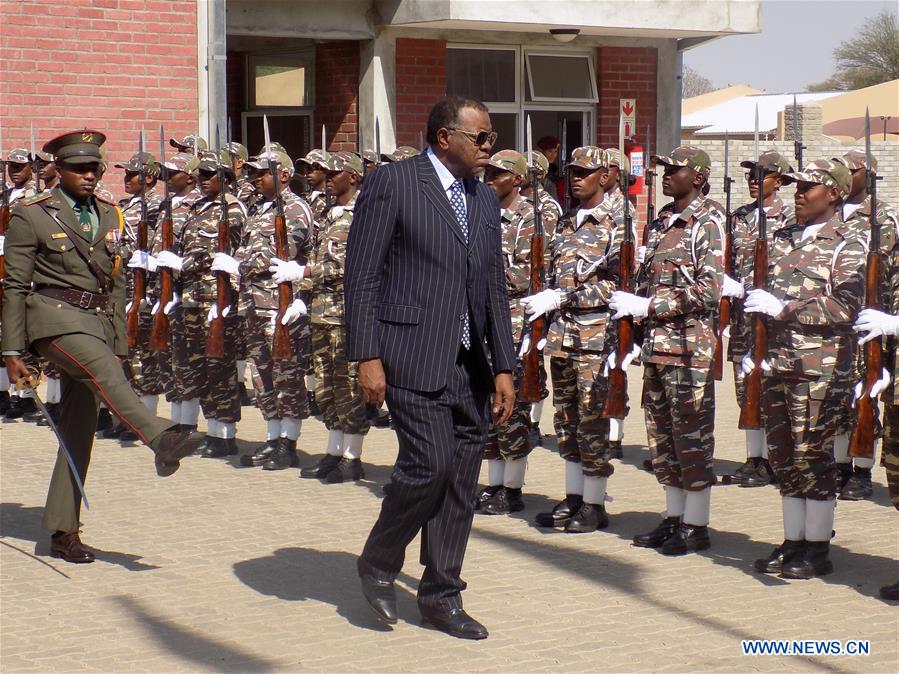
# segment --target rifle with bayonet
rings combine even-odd
[[[724,273],[729,276],[733,276],[733,224],[731,211],[732,199],[732,192],[731,187],[734,181],[729,174],[729,135],[726,130],[725,135],[723,188],[725,193],[725,229],[724,252]],[[731,303],[731,297],[722,296],[719,305],[719,312],[714,363],[714,375],[717,382],[723,379],[724,352],[723,347],[723,333],[730,323]]]
[[[762,393],[761,380],[762,364],[767,354],[767,322],[763,313],[757,312],[752,314],[752,332],[751,355],[754,367],[745,377],[745,399],[742,406],[738,425],[740,429],[758,429],[763,428],[761,416],[762,412]],[[767,290],[768,250],[766,214],[764,208],[764,186],[765,170],[759,160],[759,140],[758,109],[756,105],[755,118],[755,152],[756,162],[752,169],[758,186],[756,203],[757,219],[757,238],[754,245],[753,262],[753,288]]]
[[[133,268],[133,291],[130,306],[126,316],[127,341],[129,349],[134,349],[138,347],[139,335],[139,319],[140,311],[146,297],[146,290],[147,270],[139,268]],[[138,224],[136,235],[136,250],[147,255],[148,241],[148,213],[146,199],[146,174],[145,170],[143,130],[141,129],[139,135],[139,151],[138,155],[140,188],[140,220]]]
[[[216,315],[210,324],[206,353],[210,357],[224,357],[224,312],[230,306],[231,300],[230,279],[227,271],[216,271]],[[231,236],[227,197],[227,183],[224,170],[222,166],[222,153],[218,128],[216,128],[216,171],[219,187],[220,214],[217,229],[217,247],[216,251],[230,255],[230,246]]]
[[[625,366],[625,360],[634,347],[634,324],[633,317],[629,315],[617,319],[617,356],[614,368],[609,368],[608,392],[603,406],[602,417],[608,419],[624,419],[627,411],[627,378]],[[622,243],[619,252],[619,290],[631,293],[635,258],[635,245],[632,228],[628,190],[630,179],[627,171],[622,165],[619,169],[620,188],[624,198],[623,211],[623,224],[624,230]],[[625,156],[624,149],[624,120],[622,115],[619,121],[619,150],[622,163]]]
[[[159,276],[159,309],[153,317],[153,324],[150,339],[150,347],[155,351],[164,351],[168,349],[169,339],[169,321],[164,309],[172,300],[174,288],[173,269],[161,265],[158,270]],[[174,247],[174,228],[172,212],[172,203],[168,185],[169,175],[168,169],[165,165],[165,137],[164,128],[160,124],[160,159],[161,179],[164,184],[164,200],[162,206],[162,217],[160,227],[161,244],[159,249],[171,252]]]
[[[35,143],[34,128],[32,123],[30,130],[30,153],[31,167],[34,183],[34,189],[36,194],[41,193],[40,184],[40,160],[36,152]]]
[[[803,150],[806,149],[802,142],[799,128],[798,117],[798,109],[796,95],[794,95],[793,98],[792,111],[793,115],[792,116],[794,155],[797,162],[798,168],[801,172],[803,168]]]
[[[876,338],[864,343],[864,363],[865,375],[861,394],[856,402],[856,422],[851,439],[849,454],[853,457],[873,459],[875,440],[875,418],[877,402],[871,396],[871,390],[881,377],[883,356],[881,338]],[[873,167],[873,158],[871,148],[870,121],[869,112],[866,108],[865,128],[866,180],[870,204],[869,218],[870,232],[869,249],[867,255],[865,290],[865,309],[882,310],[881,301],[882,257],[881,252],[881,232],[877,214],[876,186],[878,177]]]
[[[267,116],[263,115],[263,121],[265,144],[267,148],[266,155],[270,174],[273,182],[275,207],[274,230],[276,257],[281,260],[288,260],[289,253],[288,235],[281,192],[280,179],[274,152],[271,146]],[[288,325],[284,325],[281,320],[293,301],[293,287],[291,282],[278,283],[278,310],[275,322],[272,349],[272,355],[275,360],[283,360],[291,358],[293,354],[290,338],[290,330]]]
[[[567,121],[562,119],[561,150],[561,173],[564,186],[564,193],[562,203],[563,215],[567,215],[571,207],[571,201],[568,166],[569,156],[567,141]]]
[[[652,160],[651,147],[651,135],[650,126],[647,124],[646,139],[646,149],[645,180],[647,187],[647,206],[646,221],[643,230],[641,244],[644,250],[648,243],[651,226],[655,219],[655,208],[653,196],[654,182],[656,174]]]
[[[542,387],[540,379],[540,369],[542,354],[537,345],[546,337],[547,327],[546,316],[542,316],[530,323],[530,337],[529,348],[523,358],[523,373],[519,396],[523,402],[539,402],[542,398]],[[529,166],[529,180],[532,192],[534,215],[534,231],[530,243],[530,278],[529,295],[535,295],[545,288],[545,238],[538,192],[537,166]],[[527,120],[527,157],[529,162],[532,152],[531,146],[532,140],[531,121],[528,115]]]

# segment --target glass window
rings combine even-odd
[[[255,108],[290,107],[305,107],[313,105],[312,94],[312,62],[310,57],[302,54],[288,54],[280,55],[269,55],[251,56],[249,64],[249,95],[251,106]]]
[[[584,55],[536,54],[528,53],[526,57],[527,63],[527,92],[528,100],[537,101],[567,101],[594,102],[598,101],[594,73],[592,63],[589,57]]]
[[[498,134],[496,142],[491,151],[493,153],[506,149],[519,150],[518,141],[518,113],[494,112],[490,111],[490,119],[493,130]]]
[[[453,95],[471,97],[487,102],[516,102],[516,54],[515,50],[495,49],[471,49],[449,48],[446,53],[447,93]]]

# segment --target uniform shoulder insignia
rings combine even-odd
[[[35,204],[50,198],[52,195],[51,191],[35,195],[23,200],[23,206],[29,206]]]

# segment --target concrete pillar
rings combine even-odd
[[[359,125],[366,148],[376,149],[375,135],[376,119],[379,132],[381,153],[390,153],[396,148],[396,127],[395,123],[396,107],[395,82],[395,38],[387,31],[380,31],[374,39],[361,41],[359,94],[358,103]]]
[[[656,135],[652,149],[654,154],[668,153],[680,144],[681,98],[682,87],[681,82],[682,54],[677,48],[677,40],[671,39],[660,43],[657,48],[658,61],[657,66],[657,100]]]

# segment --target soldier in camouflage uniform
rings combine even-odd
[[[550,512],[537,514],[536,521],[539,526],[564,527],[567,533],[585,533],[609,526],[604,504],[608,479],[615,470],[610,462],[609,423],[601,414],[608,388],[606,365],[608,349],[609,301],[619,282],[619,257],[622,235],[604,201],[606,183],[610,178],[608,153],[594,145],[575,149],[568,167],[573,194],[580,202],[579,210],[562,218],[553,243],[550,288],[523,300],[530,320],[542,315],[550,315],[546,349],[549,355],[553,386],[554,422],[560,454],[565,463],[565,498]]]
[[[237,299],[236,290],[230,289],[231,302],[222,317],[224,324],[224,357],[206,356],[209,325],[217,316],[216,274],[211,268],[218,241],[218,224],[222,215],[221,194],[224,190],[230,237],[229,249],[235,250],[241,241],[246,214],[242,205],[235,197],[227,193],[227,182],[233,178],[228,162],[214,152],[201,154],[197,171],[199,188],[204,197],[191,207],[178,242],[178,254],[162,250],[157,257],[157,265],[169,267],[178,272],[183,329],[183,340],[173,355],[176,372],[184,387],[183,396],[188,401],[198,398],[207,423],[206,444],[201,456],[213,458],[236,454],[236,424],[240,417],[236,363],[236,348],[238,323],[234,303]],[[225,185],[220,182],[217,170],[225,176]]]
[[[636,546],[659,548],[663,554],[677,555],[710,547],[708,528],[714,444],[714,378],[712,370],[716,340],[716,316],[721,294],[723,263],[721,214],[702,193],[711,171],[709,156],[699,149],[682,145],[669,155],[650,159],[664,166],[663,193],[675,200],[663,207],[650,227],[648,246],[636,277],[636,295],[617,290],[610,304],[617,318],[627,314],[642,322],[642,358],[644,365],[643,404],[653,468],[658,481],[666,488],[667,516],[655,530],[633,538]]]
[[[838,486],[840,500],[862,500],[870,498],[873,492],[871,472],[876,458],[849,458],[848,450],[851,432],[856,420],[853,391],[847,390],[845,394],[845,404],[834,442],[834,453],[840,475]],[[850,193],[841,205],[841,216],[846,225],[853,228],[858,236],[870,244],[870,229],[871,199],[867,191],[866,176],[867,169],[877,171],[877,160],[872,155],[872,166],[868,167],[864,150],[855,149],[847,152],[841,157],[832,159],[849,168],[852,179]],[[895,211],[882,201],[878,199],[876,219],[880,226],[881,250],[886,262],[896,244],[899,220]],[[859,350],[859,381],[864,379],[864,360]],[[888,295],[887,275],[884,275],[883,296]],[[880,422],[875,415],[876,434],[881,435]]]
[[[41,151],[36,151],[41,188],[43,192],[49,191],[58,186],[59,182],[59,176],[54,156],[49,153]]]
[[[416,156],[420,154],[420,151],[410,146],[398,146],[393,152],[381,155],[382,162],[393,162],[402,161]]]
[[[186,135],[181,141],[173,137],[169,141],[170,145],[180,152],[185,153],[193,154],[199,157],[201,153],[208,149],[208,144],[206,140],[197,134]]]
[[[199,165],[199,159],[192,153],[179,153],[168,158],[165,164],[171,209],[175,250],[180,250],[181,234],[191,209],[203,196],[197,186],[196,171]],[[184,367],[172,367],[165,388],[166,398],[171,404],[171,419],[178,423],[181,430],[197,430],[200,403],[199,398],[186,399],[184,395],[185,389],[183,379]],[[170,326],[170,353],[184,353],[186,348],[184,341],[184,331],[179,288],[174,288],[172,301],[165,307],[160,307],[158,299],[151,310],[151,315],[162,310],[169,316]],[[161,236],[156,236],[152,242],[151,251],[153,258],[149,263],[154,264],[161,250]]]
[[[277,255],[275,221],[278,212],[275,199],[278,190],[282,204],[288,243],[288,259],[303,265],[308,261],[311,244],[312,214],[307,204],[288,189],[295,169],[287,153],[270,151],[248,162],[249,176],[260,196],[249,212],[241,245],[233,257],[218,252],[211,268],[215,271],[225,271],[240,279],[240,296],[239,313],[246,318],[248,351],[258,373],[254,379],[258,405],[267,424],[267,443],[255,453],[241,457],[241,465],[261,466],[266,470],[279,470],[298,465],[296,446],[303,420],[309,416],[305,384],[305,376],[309,358],[309,322],[305,302],[295,286],[292,303],[283,316],[279,316],[278,287],[270,270]],[[276,320],[289,327],[291,354],[288,358],[273,358],[273,344]],[[270,159],[276,165],[276,177],[272,176],[269,167]]]
[[[246,165],[249,157],[248,149],[240,143],[233,141],[226,144],[223,149],[228,155],[230,159],[232,171],[236,178],[232,185],[232,192],[244,205],[248,210],[257,196],[251,180],[249,179]]]
[[[785,174],[785,183],[798,183],[794,197],[797,223],[775,231],[769,257],[767,290],[755,289],[747,294],[743,310],[749,314],[758,312],[767,315],[768,333],[767,358],[761,363],[753,363],[748,353],[743,360],[744,373],[761,366],[769,459],[778,479],[783,502],[784,542],[767,557],[753,563],[757,571],[789,578],[811,578],[829,573],[833,567],[828,557],[834,519],[837,474],[831,442],[848,385],[854,384],[856,347],[851,327],[864,294],[865,241],[840,220],[839,202],[848,193],[851,177],[845,167],[833,161],[819,160],[809,163],[802,172]]]
[[[745,398],[745,375],[740,365],[742,357],[749,351],[751,342],[751,321],[743,314],[742,301],[746,287],[752,284],[755,241],[757,237],[757,208],[758,182],[755,176],[755,166],[760,163],[765,172],[762,187],[762,196],[767,225],[766,231],[770,240],[776,230],[795,223],[793,204],[785,204],[777,192],[783,184],[782,176],[793,171],[786,159],[774,150],[761,153],[757,161],[747,160],[740,163],[741,167],[748,169],[747,178],[751,201],[735,210],[732,217],[732,276],[724,278],[723,294],[731,298],[730,335],[727,357],[733,364],[736,397],[739,407],[743,406]],[[741,487],[761,487],[776,481],[768,460],[768,450],[763,429],[745,429],[747,460],[731,476]]]
[[[325,150],[313,149],[305,157],[297,160],[298,167],[306,179],[310,191],[306,198],[316,222],[321,217],[327,202],[326,185],[329,155]]]
[[[896,357],[897,343],[899,336],[899,228],[892,237],[892,248],[884,259],[884,274],[887,290],[881,301],[888,311],[869,309],[862,310],[853,328],[860,334],[859,344],[872,340],[883,338],[887,366],[892,382],[879,396],[884,406],[883,439],[883,457],[890,497],[893,505],[899,510],[899,361]],[[880,588],[880,595],[883,599],[895,601],[899,599],[899,582]],[[887,236],[887,228],[881,225],[881,238]]]
[[[310,263],[304,267],[295,261],[274,260],[271,268],[276,282],[299,281],[301,290],[313,292],[310,312],[312,327],[312,352],[316,382],[316,400],[329,433],[325,456],[315,465],[302,468],[299,477],[319,479],[331,483],[361,480],[364,476],[361,457],[363,440],[371,426],[358,384],[358,364],[346,359],[343,286],[347,240],[352,222],[354,205],[362,179],[363,168],[361,158],[353,152],[340,152],[329,156],[328,190],[335,202],[320,222],[320,235]]]
[[[374,150],[367,149],[363,151],[362,156],[364,168],[364,177],[367,177],[377,169],[381,162],[380,158]]]
[[[501,209],[502,247],[515,343],[522,343],[525,329],[522,300],[527,294],[530,283],[530,241],[534,233],[534,213],[532,205],[521,197],[519,189],[527,175],[527,165],[523,156],[512,150],[503,150],[493,155],[485,172],[485,182],[498,196]],[[531,404],[517,397],[511,417],[505,426],[489,429],[485,447],[485,456],[488,468],[488,484],[478,498],[477,511],[489,515],[501,515],[523,510],[522,491],[527,464],[527,457],[534,447],[530,431]],[[523,372],[520,364],[514,374],[514,385],[519,391]]]
[[[155,283],[155,265],[151,265],[148,255],[156,238],[161,199],[156,187],[160,172],[154,156],[147,152],[133,155],[126,164],[115,164],[115,168],[124,169],[124,191],[128,196],[118,203],[124,219],[124,228],[121,245],[121,257],[128,260],[127,292],[128,304],[126,314],[130,310],[133,292],[135,274],[142,272],[146,278],[146,298],[139,310],[138,319],[139,323],[136,348],[129,350],[129,372],[132,386],[143,402],[154,415],[157,411],[159,395],[164,392],[165,383],[170,377],[171,365],[169,352],[154,352],[149,345],[152,322],[151,308],[155,301],[153,290]],[[124,442],[133,442],[137,440],[136,434],[121,423],[103,435],[109,438],[118,438]],[[142,217],[143,203],[146,209],[147,247],[144,251],[138,251],[138,230]]]

